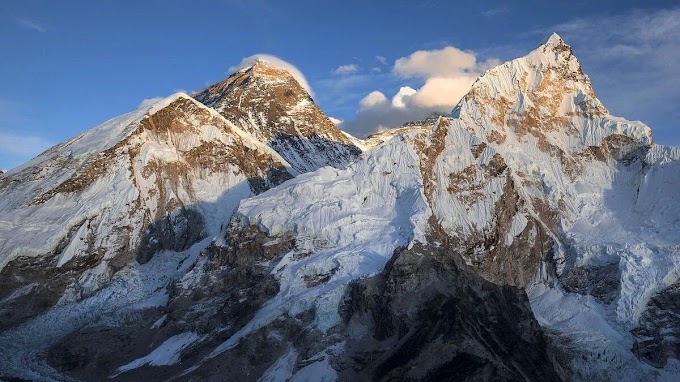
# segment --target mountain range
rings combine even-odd
[[[261,381],[438,380],[501,381],[672,380],[680,378],[680,205],[673,195],[680,185],[680,148],[656,145],[648,126],[608,114],[570,47],[555,33],[529,54],[485,71],[451,112],[358,139],[338,129],[288,71],[262,60],[193,95],[179,93],[106,122],[37,156],[26,164],[0,174],[0,380],[210,380]]]

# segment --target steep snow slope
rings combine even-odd
[[[271,308],[294,315],[312,308],[317,312],[316,326],[325,331],[340,321],[338,308],[349,280],[380,272],[397,247],[405,246],[414,240],[423,240],[426,223],[430,215],[430,210],[424,196],[418,163],[418,156],[413,147],[394,140],[374,150],[363,160],[343,170],[325,168],[313,173],[300,176],[271,192],[244,201],[238,209],[237,218],[244,225],[255,225],[274,237],[290,233],[296,238],[296,250],[286,254],[274,270],[281,285],[279,295],[270,303]],[[322,288],[309,288],[307,279],[327,278]],[[311,253],[300,260],[299,253]]]
[[[42,154],[30,162],[5,174],[0,182],[0,321],[5,328],[18,323],[59,303],[77,301],[94,293],[107,284],[116,273],[136,262],[145,263],[161,250],[184,251],[203,239],[217,234],[241,200],[290,178],[289,165],[275,152],[237,128],[213,111],[180,92],[148,107],[114,119]]]
[[[275,150],[292,165],[295,170],[301,173],[315,170],[320,167],[329,165],[340,168],[345,166],[356,158],[360,151],[354,144],[352,139],[339,130],[335,125],[316,105],[309,94],[294,78],[289,72],[263,60],[258,60],[254,66],[238,71],[225,80],[192,95],[199,101],[216,110],[226,118]]]
[[[147,211],[146,219],[157,219],[179,206],[189,206],[200,201],[216,201],[225,190],[248,179],[248,174],[235,167],[228,169],[218,168],[222,163],[236,165],[238,150],[261,151],[265,160],[285,171],[286,162],[272,150],[183,94],[179,93],[163,100],[154,105],[114,119],[63,144],[54,147],[28,163],[6,174],[0,187],[2,193],[0,234],[3,239],[0,267],[18,256],[42,255],[51,251],[64,236],[81,220],[103,212],[117,216],[129,213],[129,204],[136,203]],[[222,222],[229,215],[225,212],[215,220]],[[184,176],[192,176],[175,183],[171,180]],[[133,224],[140,229],[148,224]]]
[[[592,297],[587,304],[600,312],[594,314],[604,324],[595,326],[592,319],[581,319],[579,304],[573,305],[574,312],[564,308],[572,297],[554,299],[556,291],[544,292],[539,286],[531,291],[537,314],[547,326],[564,332],[587,350],[575,367],[584,379],[595,377],[636,380],[642,377],[645,367],[635,362],[631,349],[645,337],[635,338],[628,331],[636,327],[652,296],[677,281],[680,252],[678,205],[669,199],[679,180],[677,149],[653,146],[650,130],[643,124],[609,116],[596,98],[571,51],[556,34],[525,58],[501,65],[482,76],[454,112],[464,128],[480,138],[503,157],[508,167],[513,170],[513,183],[523,185],[519,193],[529,207],[529,213],[539,218],[556,241],[551,255],[557,280],[545,280],[569,292]],[[458,216],[447,223],[446,216],[451,216],[449,207],[434,211],[450,229],[479,229]],[[490,216],[483,210],[474,216],[488,222]],[[465,161],[458,155],[457,167],[465,167]],[[446,201],[448,195],[440,188],[441,201]],[[457,136],[451,141],[460,141],[463,137]],[[608,352],[611,357],[600,357]]]
[[[371,333],[373,325],[360,315],[351,314],[360,302],[351,296],[358,279],[377,277],[400,252],[402,261],[391,266],[396,274],[384,275],[405,288],[423,288],[421,299],[404,308],[416,315],[423,303],[449,293],[463,300],[477,290],[484,290],[490,303],[476,305],[477,312],[468,311],[470,319],[485,328],[485,341],[473,334],[465,342],[458,333],[453,339],[450,333],[431,334],[439,339],[431,345],[455,347],[464,342],[471,345],[459,351],[489,367],[501,379],[512,379],[520,375],[543,376],[545,381],[557,379],[545,354],[545,345],[531,316],[527,301],[516,301],[517,319],[527,330],[521,334],[508,328],[505,321],[494,318],[504,302],[498,302],[491,286],[468,274],[464,264],[456,265],[456,255],[447,256],[441,265],[429,264],[412,267],[411,272],[403,273],[413,259],[438,258],[445,249],[444,238],[435,235],[430,226],[431,213],[422,180],[422,160],[417,143],[426,132],[416,131],[405,133],[369,151],[364,158],[341,170],[327,167],[298,177],[274,189],[242,202],[224,238],[216,242],[178,285],[178,291],[169,304],[174,315],[198,320],[203,329],[209,321],[212,334],[184,356],[192,358],[191,367],[182,370],[183,375],[208,375],[218,365],[228,364],[245,356],[246,349],[260,349],[260,357],[271,360],[266,370],[255,364],[242,365],[240,370],[228,369],[234,375],[264,372],[264,380],[277,377],[270,372],[284,367],[293,380],[304,377],[312,367],[317,374],[342,379],[368,378],[375,364],[367,359],[353,368],[347,365],[367,355],[351,353],[370,350],[357,342]],[[238,280],[237,272],[246,272],[248,281],[233,285],[244,306],[238,319],[232,319],[233,305],[223,302],[224,289],[217,293],[209,280]],[[511,356],[490,353],[484,342],[497,342],[503,347],[533,345],[536,350],[512,366]],[[464,328],[468,325],[445,320],[431,329],[423,320],[415,319],[407,325],[422,325],[423,334],[447,324]],[[423,375],[445,366],[450,360],[445,357],[417,369]],[[386,362],[385,348],[397,352],[408,344],[383,344],[374,362]],[[195,302],[198,295],[220,308],[220,317],[206,304]],[[265,293],[267,297],[255,306],[244,302]],[[414,298],[398,298],[408,291],[396,290],[393,299],[404,303]],[[382,299],[367,308],[380,310],[390,299]],[[144,374],[143,368],[137,371],[126,369],[130,378]],[[350,316],[358,316],[351,328],[345,327]],[[287,341],[299,330],[303,330],[293,344]],[[427,279],[443,269],[442,279]],[[261,336],[278,338],[273,346]],[[533,358],[534,366],[519,365]],[[399,366],[412,362],[408,357]],[[515,295],[508,290],[505,298]],[[382,312],[388,320],[388,311]]]

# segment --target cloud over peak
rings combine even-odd
[[[253,66],[259,61],[263,61],[281,69],[288,71],[295,79],[310,95],[314,96],[314,93],[306,78],[298,68],[292,64],[278,57],[268,54],[261,53],[259,54],[255,54],[251,56],[243,58],[239,64],[234,66],[229,67],[226,74],[230,75],[240,70]]]
[[[360,110],[363,110],[375,107],[375,106],[382,105],[387,103],[387,98],[382,92],[378,91],[373,91],[367,95],[359,101]]]

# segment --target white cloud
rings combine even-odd
[[[403,108],[407,107],[407,103],[410,99],[412,97],[417,94],[417,90],[407,86],[405,86],[400,88],[400,89],[393,97],[391,103],[393,107],[398,108]]]
[[[422,85],[416,89],[410,86],[401,86],[389,101],[386,95],[379,91],[372,91],[360,101],[357,117],[354,121],[343,123],[342,127],[355,136],[362,137],[381,129],[397,127],[407,121],[422,119],[433,113],[448,113],[469,90],[473,82],[483,71],[500,63],[498,59],[492,59],[479,63],[474,52],[461,50],[451,45],[438,50],[421,50],[396,60],[391,72],[398,78],[423,80]]]
[[[138,106],[138,109],[148,107],[162,100],[164,98],[162,97],[154,97],[152,98],[147,98],[142,100]]]
[[[425,83],[411,98],[414,105],[424,108],[430,108],[441,111],[450,111],[469,90],[477,75],[467,75],[454,78],[438,77],[428,78]]]
[[[228,70],[229,75],[234,73],[240,70],[254,65],[259,60],[264,61],[274,66],[288,71],[305,90],[310,93],[314,97],[314,93],[306,78],[299,69],[290,63],[272,55],[268,54],[256,54],[242,59],[242,60],[237,66],[231,66]]]
[[[476,58],[474,54],[470,52],[466,52],[452,46],[448,46],[439,50],[421,51],[417,51],[406,57],[399,58],[395,62],[393,71],[398,75],[407,78],[418,77],[422,77],[426,78],[434,76],[441,77],[456,77],[475,69],[476,65]]]
[[[371,67],[371,72],[376,73],[381,73],[382,71],[383,70],[379,67],[373,67],[372,69]]]
[[[330,117],[328,117],[335,125],[339,125],[343,123],[344,122],[343,120],[328,116]]]
[[[373,91],[359,101],[360,109],[361,110],[369,109],[380,105],[387,104],[387,98],[382,92],[378,91]]]
[[[22,28],[38,32],[43,33],[47,32],[47,28],[36,21],[24,18],[15,18],[15,19],[19,26],[24,27]]]
[[[359,71],[359,66],[355,64],[345,64],[347,65],[342,65],[336,68],[333,72],[334,74],[343,75],[351,74],[355,73]]]
[[[375,59],[383,65],[387,65],[387,59],[383,56],[378,55],[374,57],[377,58]]]

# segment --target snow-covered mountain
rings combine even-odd
[[[290,165],[275,152],[187,95],[178,93],[149,106],[113,119],[65,143],[52,148],[26,164],[3,175],[0,184],[0,327],[10,327],[53,306],[83,299],[107,285],[114,275],[136,263],[146,263],[161,250],[184,251],[196,243],[216,235],[242,199],[263,191],[290,178]]]
[[[358,156],[360,151],[354,144],[353,140],[338,129],[335,125],[316,105],[309,94],[295,79],[289,72],[272,64],[265,60],[259,59],[254,65],[238,71],[225,80],[192,95],[199,101],[216,110],[226,118],[275,150],[292,165],[295,170],[300,173],[315,170],[324,166],[344,167]]]
[[[0,375],[34,379],[93,380],[105,375],[118,380],[442,380],[672,380],[680,377],[678,356],[680,260],[680,205],[673,196],[680,183],[680,149],[655,145],[647,125],[610,115],[598,99],[571,48],[556,34],[526,56],[484,72],[449,116],[419,122],[360,141],[331,128],[306,93],[280,70],[264,63],[253,66],[194,96],[207,107],[181,94],[111,121],[0,177],[0,309]]]

